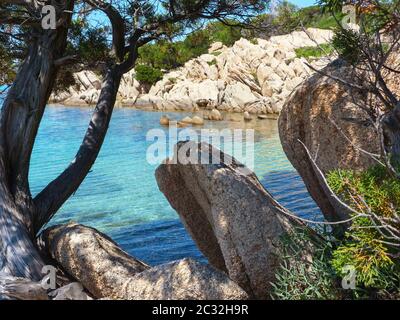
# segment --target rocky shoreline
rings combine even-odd
[[[133,107],[146,110],[171,111],[195,111],[216,109],[220,111],[255,114],[279,114],[286,100],[295,88],[314,73],[307,65],[308,61],[304,58],[298,58],[295,50],[304,47],[312,47],[329,42],[333,34],[330,30],[310,29],[303,31],[297,31],[287,35],[272,37],[268,40],[258,39],[251,41],[242,38],[229,48],[219,43],[213,43],[208,53],[189,61],[182,67],[164,75],[163,79],[155,84],[148,93],[141,93],[140,84],[135,78],[135,71],[133,70],[124,76],[120,88],[116,107]],[[98,98],[101,85],[101,78],[92,71],[82,71],[74,75],[77,86],[70,88],[66,91],[52,95],[50,102],[59,104],[80,106],[93,104]],[[329,62],[325,59],[317,59],[310,63],[320,68],[324,66]]]
[[[94,229],[74,223],[52,227],[43,231],[38,240],[38,246],[43,257],[47,257],[48,263],[57,267],[66,276],[58,278],[60,289],[48,292],[40,284],[25,279],[0,277],[0,297],[15,299],[55,299],[59,300],[120,299],[271,299],[271,285],[283,258],[279,251],[281,238],[300,228],[313,235],[312,229],[295,219],[295,215],[285,208],[263,187],[254,174],[243,174],[244,166],[228,155],[205,143],[196,143],[188,141],[178,143],[177,148],[204,158],[220,153],[221,164],[189,164],[166,160],[155,172],[158,187],[176,211],[188,232],[210,264],[203,264],[188,258],[156,266],[150,266],[125,253],[110,238]],[[298,170],[311,194],[327,220],[337,219],[337,214],[345,214],[335,199],[331,197],[332,191],[320,180],[321,175],[331,168],[344,168],[361,169],[370,165],[369,161],[354,147],[354,143],[359,143],[373,153],[378,144],[372,139],[371,128],[354,130],[357,125],[345,120],[358,115],[353,100],[343,93],[344,87],[318,73],[303,82],[286,103],[279,119],[279,128],[283,147],[289,159]],[[331,71],[351,76],[345,63],[338,60],[328,66]],[[313,243],[304,243],[300,256],[306,260],[312,255]],[[329,119],[336,121],[343,129],[346,137],[342,135]],[[315,160],[321,167],[322,172],[316,169]],[[244,121],[242,114],[236,114]],[[321,155],[314,159],[315,154]]]

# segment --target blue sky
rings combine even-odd
[[[318,4],[318,0],[287,0],[291,3],[294,4],[299,7],[302,8],[302,7],[306,7]],[[100,21],[102,21],[107,20],[104,15],[104,14],[97,12],[93,15]],[[280,0],[274,0],[277,2]]]
[[[288,1],[298,6],[299,7],[305,7],[313,5],[315,5],[317,1],[315,0],[290,0]]]

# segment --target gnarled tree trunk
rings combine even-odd
[[[9,91],[2,108],[0,122],[0,270],[14,276],[18,276],[36,280],[41,278],[41,268],[43,263],[32,241],[35,236],[34,221],[36,210],[31,195],[28,182],[29,164],[34,142],[43,113],[57,74],[56,62],[64,53],[71,14],[64,11],[71,11],[73,7],[73,0],[66,0],[62,6],[57,7],[60,19],[56,30],[44,30],[39,27],[33,30],[30,44],[26,58],[18,72],[16,79]]]
[[[99,99],[82,143],[75,157],[66,170],[33,199],[31,194],[28,179],[30,159],[34,143],[43,113],[57,76],[58,61],[63,60],[74,0],[65,0],[57,8],[59,18],[56,30],[37,29],[30,45],[29,51],[5,100],[1,111],[0,126],[0,272],[11,276],[22,277],[37,281],[43,278],[42,269],[44,263],[34,243],[36,235],[64,203],[77,189],[88,173],[96,159],[104,140],[109,124],[123,72],[122,68],[116,64],[110,63],[106,73]]]

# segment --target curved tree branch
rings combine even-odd
[[[8,174],[8,188],[16,204],[26,217],[26,226],[31,229],[32,216],[35,212],[30,204],[31,199],[28,179],[30,159],[34,143],[43,113],[54,84],[58,69],[54,61],[63,56],[67,41],[68,23],[54,30],[44,30],[39,28],[36,35],[32,37],[28,53],[21,67],[13,84],[9,90],[1,111],[0,120],[1,151],[0,156],[4,161],[5,169]],[[61,17],[68,22],[71,18],[71,14],[65,11],[71,11],[74,5],[74,0],[66,0],[57,5],[57,10]]]
[[[110,21],[112,26],[113,40],[113,50],[117,58],[121,61],[124,59],[125,37],[125,24],[124,20],[120,14],[117,9],[114,8],[111,4],[107,4],[102,1],[96,0],[83,0],[87,3],[93,7],[98,9],[102,11],[106,14]]]
[[[40,230],[43,225],[47,223],[64,203],[78,188],[89,172],[99,153],[108,129],[118,90],[122,75],[115,66],[109,68],[105,77],[99,99],[94,111],[86,133],[82,143],[74,159],[66,169],[34,198],[34,203],[38,211],[34,221],[34,229],[36,233]]]

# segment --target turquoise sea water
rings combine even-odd
[[[126,251],[152,265],[163,263],[185,257],[203,258],[181,224],[176,213],[158,189],[154,175],[156,165],[150,165],[146,160],[146,150],[153,143],[146,141],[146,133],[151,129],[160,128],[159,121],[161,114],[130,109],[116,109],[102,150],[92,170],[79,189],[68,201],[56,215],[51,224],[72,221],[95,227],[109,235],[123,247]],[[206,127],[219,128],[255,128],[255,171],[261,181],[280,202],[300,215],[312,218],[318,216],[319,210],[309,196],[301,180],[283,153],[279,139],[276,120],[254,120],[252,124],[228,121],[218,122],[207,122]],[[86,108],[47,107],[34,149],[30,173],[30,182],[33,194],[36,194],[61,172],[73,158],[86,130],[92,109]],[[191,114],[179,113],[170,113],[171,117],[178,119]]]

